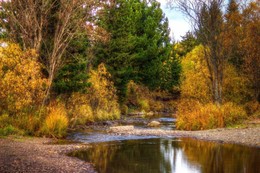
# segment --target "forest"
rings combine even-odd
[[[198,130],[236,126],[251,118],[260,118],[260,4],[258,0],[247,1],[229,0],[168,0],[168,8],[177,8],[185,14],[190,21],[193,29],[185,34],[180,41],[176,41],[170,37],[169,21],[161,9],[160,3],[155,0],[15,0],[9,1],[1,0],[0,5],[0,135],[8,135],[12,134],[42,136],[61,138],[67,135],[68,129],[73,129],[80,125],[98,121],[114,120],[133,112],[142,112],[146,114],[165,112],[175,112],[177,117],[176,128],[183,130]]]

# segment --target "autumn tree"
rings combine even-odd
[[[241,24],[242,20],[242,16],[240,13],[239,5],[237,4],[236,0],[230,0],[228,5],[227,8],[225,16],[226,21],[225,22],[225,29],[223,35],[224,35],[223,42],[223,47],[224,47],[223,51],[226,56],[226,58],[228,62],[235,66],[238,71],[241,71],[241,67],[243,63],[243,57],[241,43],[242,29]]]
[[[259,101],[260,99],[260,46],[259,48],[260,42],[260,16],[259,18],[260,10],[260,5],[258,1],[254,1],[254,2],[249,3],[247,7],[243,10],[242,17],[242,24],[243,32],[242,36],[243,38],[241,43],[241,47],[243,52],[244,58],[243,70],[246,75],[251,82],[253,91],[254,99]]]
[[[93,0],[74,0],[70,1],[64,0],[17,0],[7,1],[1,0],[1,25],[9,37],[8,38],[17,42],[25,49],[34,48],[40,55],[41,60],[47,73],[49,86],[46,90],[45,102],[49,96],[53,83],[58,71],[64,65],[63,56],[70,43],[82,28],[84,28],[86,32],[89,27],[86,26],[86,22],[92,18],[94,13],[94,10],[97,6],[99,1]]]
[[[47,80],[42,76],[41,71],[41,64],[37,60],[37,55],[35,50],[22,51],[20,47],[16,44],[10,43],[6,43],[4,44],[1,40],[0,53],[0,108],[0,114],[6,112],[12,115],[16,113],[20,112],[24,110],[28,111],[41,106],[42,99],[44,98],[44,92],[47,86]]]
[[[184,57],[182,58],[181,63],[182,67],[181,84],[181,91],[182,99],[187,99],[191,98],[197,100],[198,100],[202,103],[209,103],[212,97],[212,92],[210,86],[210,75],[209,71],[207,67],[207,63],[205,60],[204,56],[205,48],[201,45],[196,47]]]
[[[211,84],[213,100],[216,104],[222,104],[222,92],[223,70],[224,58],[222,50],[222,45],[223,19],[223,15],[221,9],[224,0],[178,0],[174,1],[177,5],[180,10],[188,16],[191,21],[193,27],[197,37],[200,43],[205,47],[207,47],[204,52],[205,54],[204,58],[206,59],[208,70],[209,68]]]

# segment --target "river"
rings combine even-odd
[[[100,173],[257,173],[260,169],[260,148],[249,147],[238,145],[201,141],[188,138],[177,138],[173,136],[164,137],[152,136],[119,135],[105,133],[107,132],[103,130],[91,130],[83,132],[72,133],[68,138],[77,141],[90,143],[90,149],[77,151],[68,154],[87,161],[94,163],[96,170]],[[156,119],[162,123],[161,128],[169,130],[174,128],[175,119],[167,117],[161,117]],[[148,127],[138,124],[135,128],[148,128]]]

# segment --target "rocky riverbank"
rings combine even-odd
[[[4,138],[0,138],[0,173],[14,173],[18,172],[23,173],[39,173],[43,172],[72,173],[77,172],[96,173],[92,164],[66,155],[71,151],[83,148],[87,148],[89,144],[75,143],[59,145],[55,144],[55,139],[41,138],[15,137],[8,137]],[[128,125],[127,128],[109,128],[109,124],[104,126],[102,128],[111,129],[107,132],[118,135],[132,135],[170,137],[188,137],[203,140],[214,141],[224,143],[232,143],[255,147],[260,147],[260,130],[259,121],[256,125],[243,128],[236,128],[230,129],[224,128],[208,130],[198,131],[165,130],[157,128],[134,128],[134,126]]]
[[[245,145],[249,146],[260,147],[260,127],[248,127],[246,128],[231,128],[233,129],[222,128],[209,130],[195,131],[188,131],[172,130],[150,129],[136,129],[138,128],[131,129],[126,131],[125,129],[120,130],[120,128],[116,128],[116,130],[113,129],[108,131],[111,133],[119,135],[148,135],[152,136],[171,137],[189,137],[197,139],[202,140],[214,141],[224,143],[231,143]]]
[[[67,153],[73,150],[79,149],[83,147],[87,147],[86,145],[77,143],[78,144],[66,144],[62,145],[52,144],[56,141],[52,139],[42,138],[37,138],[15,137],[10,137],[6,138],[0,138],[0,173],[38,173],[46,172],[51,173],[51,172],[60,173],[95,173],[93,166],[89,163],[83,161],[76,158],[67,156]]]

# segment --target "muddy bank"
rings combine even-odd
[[[6,138],[0,138],[0,173],[17,173],[15,172],[23,173],[37,173],[46,172],[69,173],[76,173],[80,172],[89,173],[95,173],[92,164],[83,161],[73,157],[66,156],[67,153],[73,150],[79,149],[87,146],[83,144],[68,144],[62,145],[50,144],[54,141],[51,139],[41,138],[11,137]]]
[[[195,138],[201,140],[215,141],[218,142],[229,143],[240,144],[249,146],[260,147],[260,127],[251,127],[247,128],[243,128],[233,129],[222,128],[210,130],[194,131],[187,131],[173,130],[151,129],[139,129],[135,128],[132,130],[127,131],[118,129],[116,131],[114,130],[109,130],[109,133],[111,133],[119,135],[148,135],[166,137],[188,137]]]

